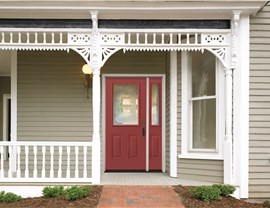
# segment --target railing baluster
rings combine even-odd
[[[13,41],[13,34],[14,33],[10,32],[10,42],[12,45]]]
[[[63,35],[61,31],[60,36],[60,42],[58,43],[62,44],[63,42]]]
[[[187,33],[187,44],[190,44],[190,35],[191,34]]]
[[[139,44],[139,33],[137,33],[136,36],[136,44]]]
[[[179,33],[178,36],[178,44],[179,44],[183,43],[181,41],[181,33]]]
[[[128,44],[131,44],[131,33],[128,33]]]
[[[58,178],[62,178],[62,146],[59,146],[59,161],[58,174]]]
[[[170,33],[170,44],[173,44],[173,35],[174,34]]]
[[[33,177],[36,178],[37,178],[37,146],[35,146],[37,145],[33,146],[34,160],[34,164]]]
[[[46,44],[46,33],[44,31],[43,36],[43,44]]]
[[[156,33],[154,33],[153,36],[153,44],[156,44]]]
[[[27,42],[28,44],[30,40],[29,36],[29,32],[26,33],[27,37]]]
[[[51,34],[52,39],[51,43],[54,44],[55,43],[54,36],[56,34],[52,33]]]
[[[1,178],[4,178],[4,146],[0,146],[1,160]]]
[[[45,178],[45,162],[46,160],[45,161],[46,157],[45,159],[46,151],[46,146],[42,146],[42,178]]]
[[[29,178],[29,166],[28,168],[29,164],[29,159],[28,161],[29,157],[29,147],[27,146],[25,146],[25,178]]]
[[[164,33],[162,33],[161,38],[161,44],[164,44]]]
[[[149,34],[145,33],[145,44],[148,44],[148,35]]]
[[[50,166],[51,164],[50,169],[50,178],[53,178],[54,176],[54,146],[50,146],[50,157],[51,155],[50,160]]]
[[[87,146],[84,146],[84,166],[83,177],[86,178],[87,178]]]
[[[66,178],[70,178],[70,146],[67,146],[67,167],[66,174]]]
[[[21,147],[19,146],[17,146],[17,178],[20,178],[21,176],[21,168],[20,165],[21,167],[20,162],[21,158],[20,157],[21,151]]]
[[[77,146],[75,146],[75,178],[78,178],[79,176],[78,165],[79,161],[78,161],[79,147]]]
[[[21,41],[21,33],[19,31],[18,36],[18,42],[20,45]]]
[[[198,34],[196,32],[195,37],[195,44],[198,44]]]
[[[5,34],[6,33],[2,32],[2,41],[0,42],[4,43],[5,41]]]
[[[8,177],[11,178],[12,176],[12,169],[11,171],[12,165],[12,158],[13,160],[12,155],[13,157],[12,150],[12,146],[10,146],[12,145],[8,146],[9,152],[8,150],[9,156],[9,164]]]
[[[38,42],[38,34],[39,33],[35,32],[35,44],[39,43]]]

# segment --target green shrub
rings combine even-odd
[[[84,198],[88,196],[91,190],[91,187],[83,187],[74,186],[67,188],[65,191],[65,199],[69,201],[73,201],[79,199]]]
[[[3,202],[3,198],[5,195],[5,191],[1,191],[0,194],[0,202]]]
[[[226,196],[226,197],[230,195],[231,194],[233,194],[236,189],[234,186],[221,184],[215,184],[211,186],[216,187],[221,191],[221,196]]]
[[[9,203],[18,201],[22,199],[22,197],[13,193],[9,192],[6,193],[2,192],[1,193],[1,201],[4,202]]]
[[[268,208],[270,208],[270,201],[267,200],[263,202],[263,207]]]
[[[216,200],[221,199],[221,190],[220,192],[219,188],[212,186],[201,186],[190,190],[191,193],[195,198],[203,200],[203,201],[208,203],[213,200]]]
[[[46,197],[55,197],[62,196],[64,193],[64,187],[62,186],[56,186],[52,187],[48,186],[49,187],[45,187],[42,191],[43,196]]]

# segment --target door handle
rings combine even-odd
[[[145,136],[145,121],[142,121],[142,136]]]

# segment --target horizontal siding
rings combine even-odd
[[[208,160],[204,160],[198,159],[200,160],[188,159],[178,159],[177,167],[178,177],[182,179],[185,179],[203,181],[217,183],[223,183],[223,161]],[[181,102],[182,90],[181,85],[182,87],[181,70],[181,53],[178,53],[178,74],[177,97],[178,95],[177,102],[177,112],[177,149],[179,155],[181,152]]]
[[[3,95],[6,94],[10,94],[10,77],[1,77],[0,75],[0,138],[1,138],[0,140],[3,140],[2,135],[3,137]]]
[[[269,41],[270,33],[270,6],[268,5],[260,12],[256,16],[251,18],[250,45],[250,111],[249,122],[250,126],[249,131],[250,134],[249,141],[250,148],[249,149],[249,198],[265,198],[269,199],[270,193],[270,160],[269,162],[270,154],[270,95],[270,39]]]
[[[90,141],[92,134],[91,125],[92,127],[92,116],[91,99],[86,99],[86,90],[84,86],[84,77],[81,71],[81,67],[85,61],[77,54],[73,52],[68,53],[62,52],[38,52],[19,52],[18,55],[18,140],[22,141],[27,140],[65,141]]]

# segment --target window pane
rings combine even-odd
[[[204,96],[215,95],[215,57],[210,52],[206,51],[204,53],[198,52],[191,52],[192,62],[192,97],[199,97]]]
[[[113,87],[113,105],[114,103],[113,110],[113,124],[116,125],[134,125],[138,124],[138,85],[136,84],[114,84]]]
[[[193,101],[193,148],[196,149],[215,149],[216,147],[216,100],[214,99],[208,99],[206,100],[201,100]]]
[[[160,100],[159,95],[159,84],[152,84],[152,104],[151,108],[152,116],[151,121],[152,119],[152,125],[159,125],[159,98]]]

